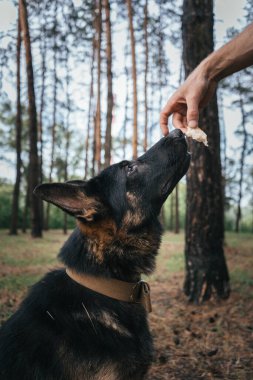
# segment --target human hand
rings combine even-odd
[[[186,80],[171,97],[161,112],[160,117],[160,126],[164,135],[169,134],[168,123],[169,118],[173,113],[172,122],[175,128],[179,128],[185,133],[188,126],[192,128],[198,127],[199,109],[203,108],[209,101],[213,95],[217,86],[217,82],[214,80],[209,80],[204,70],[200,64],[188,77]]]

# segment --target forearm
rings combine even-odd
[[[218,81],[224,78],[229,75],[241,70],[253,64],[253,22],[242,32],[240,34],[225,45],[216,51],[209,55],[206,59],[201,62],[200,67],[204,74],[209,80],[213,80]]]

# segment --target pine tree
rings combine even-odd
[[[17,27],[16,63],[17,67],[16,82],[16,93],[17,97],[16,104],[17,109],[16,112],[16,178],[13,192],[12,209],[11,221],[10,232],[11,235],[17,235],[18,222],[19,200],[20,191],[21,175],[21,167],[22,163],[21,158],[21,153],[22,145],[21,147],[22,125],[22,118],[21,95],[21,75],[20,71],[21,67],[21,36],[20,13],[20,9],[19,12]]]
[[[110,166],[111,156],[111,150],[112,140],[111,136],[112,124],[113,99],[113,88],[112,65],[112,48],[111,25],[111,17],[110,0],[104,0],[104,5],[106,17],[105,21],[106,27],[106,50],[107,72],[107,110],[106,125],[105,148],[105,167]]]
[[[131,46],[132,68],[132,72],[133,94],[133,134],[132,141],[133,159],[136,159],[138,154],[138,127],[137,123],[138,113],[138,108],[137,85],[137,79],[136,56],[136,52],[135,33],[133,23],[133,9],[132,2],[131,0],[127,0],[128,17],[130,36]]]
[[[29,124],[30,122],[29,131],[30,144],[29,161],[29,182],[31,211],[31,233],[33,237],[42,237],[42,226],[40,210],[40,204],[39,200],[32,192],[33,190],[39,182],[39,162],[37,146],[37,116],[34,85],[33,63],[32,58],[30,36],[26,0],[19,0],[20,19],[21,29],[23,36],[26,58],[27,84],[28,90],[29,112]]]
[[[224,229],[223,200],[220,155],[220,141],[217,99],[215,95],[201,115],[199,123],[208,136],[210,148],[206,148],[202,144],[189,140],[189,145],[192,156],[190,168],[187,175],[187,194],[186,239],[185,251],[186,261],[186,276],[184,290],[189,299],[197,303],[210,298],[214,289],[218,297],[225,298],[229,296],[229,277],[223,250]],[[183,7],[182,27],[183,45],[183,59],[186,76],[213,50],[213,1],[184,0]]]

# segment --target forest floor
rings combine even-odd
[[[202,379],[211,380],[221,379],[230,380],[253,380],[253,235],[226,233],[226,255],[231,278],[232,293],[227,301],[219,301],[215,299],[201,306],[190,305],[181,291],[184,277],[183,234],[175,235],[167,232],[164,236],[157,265],[157,270],[149,281],[152,291],[153,311],[150,316],[150,323],[156,350],[155,359],[146,380],[198,380]],[[20,235],[16,237],[9,237],[7,231],[0,231],[0,324],[14,312],[29,287],[48,270],[57,266],[56,257],[58,250],[66,238],[59,229],[44,234],[44,239],[33,239],[28,235]]]

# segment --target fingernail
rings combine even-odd
[[[198,125],[197,121],[195,120],[190,120],[188,123],[188,127],[192,128],[196,128]]]

